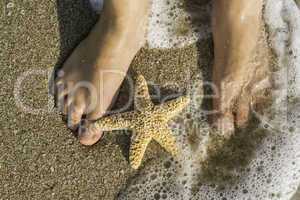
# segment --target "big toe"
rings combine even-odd
[[[232,114],[222,114],[222,115],[215,117],[213,117],[212,127],[218,131],[218,133],[226,138],[230,138],[230,136],[234,133],[235,129],[234,124],[234,118]]]
[[[86,123],[82,125],[79,127],[78,138],[81,144],[86,146],[90,146],[93,145],[99,141],[103,135],[103,132],[97,128],[92,124],[90,122],[86,122]]]
[[[246,100],[241,100],[237,106],[236,117],[235,115],[236,126],[239,128],[244,128],[249,120],[250,114],[250,105],[248,101]]]

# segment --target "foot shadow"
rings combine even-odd
[[[67,0],[57,0],[57,13],[59,22],[60,44],[60,55],[57,63],[55,69],[61,68],[64,62],[72,52],[74,49],[88,34],[97,21],[98,16],[91,8],[87,0],[79,0],[75,1]]]

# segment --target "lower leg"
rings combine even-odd
[[[217,87],[219,97],[213,100],[213,109],[218,111],[212,119],[215,126],[224,134],[233,132],[235,126],[243,126],[248,119],[249,114],[250,96],[250,90],[256,75],[257,67],[253,62],[254,57],[258,50],[258,44],[262,30],[262,18],[263,0],[214,0],[213,23],[213,31],[215,59],[213,69],[213,80]],[[259,66],[261,69],[265,66]]]

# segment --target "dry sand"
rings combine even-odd
[[[89,29],[95,18],[80,1],[61,1],[59,9],[55,1],[13,1],[15,4],[10,4],[6,1],[1,1],[1,30],[0,36],[1,40],[1,117],[0,168],[0,199],[113,199],[119,189],[123,187],[126,180],[134,171],[130,169],[125,158],[122,153],[118,144],[119,140],[114,136],[105,137],[99,144],[90,148],[82,147],[65,127],[59,115],[54,114],[42,114],[36,115],[26,114],[17,108],[13,96],[13,90],[17,77],[23,72],[40,69],[45,70],[53,68],[61,56],[69,52]],[[46,106],[47,100],[47,75],[31,77],[23,86],[24,102],[37,108]],[[60,22],[66,23],[64,27],[60,27]],[[61,11],[69,7],[66,12]],[[66,36],[67,32],[71,35]],[[64,34],[60,35],[62,30]]]

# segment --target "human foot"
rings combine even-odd
[[[58,77],[56,81],[58,108],[66,115],[68,115],[68,127],[73,130],[77,129],[82,119],[82,115],[86,115],[86,120],[91,121],[98,119],[105,114],[118,90],[125,76],[129,66],[137,51],[141,48],[145,41],[146,26],[148,15],[148,0],[106,0],[103,11],[100,19],[86,39],[80,43],[73,53],[67,60],[62,68],[58,73]],[[98,141],[103,134],[97,130],[79,134],[79,139],[82,144],[87,145],[92,145]]]
[[[214,0],[213,27],[215,49],[215,62],[213,68],[213,81],[217,89],[215,92],[218,97],[213,100],[213,109],[216,113],[212,116],[212,124],[222,134],[226,137],[230,137],[236,127],[241,127],[245,126],[248,120],[250,111],[250,106],[255,95],[253,92],[259,87],[259,83],[268,77],[269,73],[268,60],[268,52],[265,38],[262,38],[262,16],[263,0],[257,0],[249,1],[247,0]]]
[[[248,63],[246,63],[236,71],[228,73],[223,79],[219,77],[224,75],[222,71],[215,68],[213,81],[216,85],[218,98],[213,100],[213,109],[216,113],[212,114],[212,126],[218,130],[220,134],[228,138],[233,134],[236,128],[242,128],[246,126],[251,113],[255,108],[255,112],[259,106],[262,110],[262,106],[270,100],[270,93],[266,93],[272,88],[272,82],[269,67],[269,59],[268,48],[262,40],[261,43],[257,45],[259,55],[253,56],[253,60]],[[233,66],[226,66],[229,68]],[[261,96],[262,92],[264,96]]]

